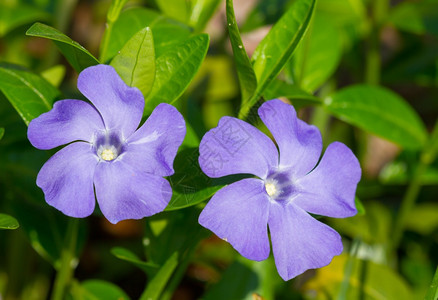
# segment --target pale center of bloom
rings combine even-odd
[[[98,150],[98,154],[103,160],[110,161],[115,159],[118,155],[117,150],[114,146],[110,146],[109,148],[106,148],[102,146],[102,150]]]
[[[286,173],[280,172],[276,172],[269,175],[267,179],[264,180],[265,190],[269,197],[273,200],[278,201],[282,201],[291,200],[295,196],[298,191],[296,184],[292,178]]]
[[[116,133],[112,132],[102,132],[97,135],[94,143],[95,151],[99,158],[105,161],[113,161],[122,154],[124,148],[124,144]]]
[[[276,187],[274,183],[265,183],[265,187],[266,191],[268,194],[268,195],[272,197],[273,196],[277,193],[277,191]]]

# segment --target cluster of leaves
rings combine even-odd
[[[389,1],[341,0],[256,1],[245,21],[238,24],[232,0],[154,0],[153,4],[126,0],[98,1],[91,6],[74,1],[50,0],[33,1],[17,0],[0,2],[0,154],[0,229],[19,229],[15,231],[0,231],[0,297],[29,299],[62,298],[64,292],[57,289],[58,281],[67,280],[68,296],[74,299],[170,299],[175,292],[208,299],[300,298],[319,299],[409,299],[418,298],[436,299],[438,277],[429,289],[438,259],[434,250],[438,242],[438,204],[434,202],[438,184],[438,166],[435,160],[438,149],[438,90],[438,18],[435,0],[403,1],[391,7]],[[202,204],[233,178],[213,180],[203,175],[197,162],[199,139],[224,115],[233,115],[249,121],[263,130],[254,109],[261,101],[280,97],[288,100],[321,129],[326,143],[339,139],[356,150],[364,170],[364,178],[359,186],[357,204],[361,208],[358,216],[343,220],[328,220],[345,238],[346,252],[305,282],[281,283],[271,258],[261,263],[242,259],[224,242],[206,238],[210,234],[196,223]],[[75,74],[98,63],[111,64],[127,84],[141,89],[146,101],[144,117],[148,116],[157,104],[164,102],[174,105],[183,113],[187,124],[187,135],[175,161],[175,174],[169,178],[173,189],[172,199],[165,212],[146,220],[110,226],[96,213],[88,220],[72,221],[46,204],[41,191],[35,185],[36,173],[50,154],[32,149],[26,139],[26,126],[32,119],[49,110],[55,100],[82,97],[74,90]],[[105,30],[98,46],[91,44],[100,37],[87,28],[88,37],[75,33],[88,50],[65,34],[71,24],[73,34],[91,15]],[[206,25],[223,6],[225,13],[221,24],[226,30],[218,34]],[[261,28],[273,25],[253,50],[244,41]],[[79,262],[75,280],[69,275],[58,276],[53,285],[50,279],[54,270],[63,275],[66,266]],[[389,142],[386,148],[376,145],[375,135]],[[372,171],[372,162],[379,164],[378,173]],[[66,240],[77,231],[75,242]]]

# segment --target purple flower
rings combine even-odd
[[[28,137],[33,146],[39,149],[51,149],[64,144],[69,144],[60,150],[45,163],[37,176],[37,185],[43,190],[47,203],[69,216],[81,218],[88,216],[95,210],[95,193],[103,215],[113,224],[125,219],[140,219],[164,210],[171,198],[172,192],[170,183],[162,177],[174,174],[173,161],[185,135],[185,123],[183,117],[173,106],[166,104],[158,105],[144,124],[138,129],[144,109],[144,98],[138,89],[126,85],[111,66],[97,65],[86,69],[80,73],[78,80],[78,89],[93,103],[77,100],[62,100],[55,103],[52,110],[31,121],[28,130]]]
[[[199,162],[203,171],[210,177],[217,177],[242,173],[255,175],[255,178],[242,179],[219,190],[211,199],[199,217],[199,223],[230,243],[235,249],[248,259],[260,261],[268,258],[270,250],[268,231],[269,226],[274,257],[278,272],[284,280],[288,280],[309,269],[322,267],[330,263],[333,257],[340,254],[343,248],[340,235],[333,229],[311,217],[308,213],[340,218],[352,216],[357,213],[354,202],[356,188],[361,176],[361,169],[357,159],[348,147],[341,143],[335,142],[329,145],[319,163],[322,146],[321,136],[318,129],[298,119],[293,107],[278,100],[273,100],[264,103],[258,110],[259,115],[275,139],[278,149],[271,139],[254,127],[241,120],[230,117],[222,117],[217,127],[206,133],[201,142]]]

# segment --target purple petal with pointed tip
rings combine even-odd
[[[300,186],[301,191],[300,196],[293,200],[296,205],[311,213],[332,217],[342,218],[352,216],[357,213],[355,206],[355,194],[357,185],[361,177],[361,169],[358,160],[349,148],[340,142],[334,142],[328,146],[323,157],[317,167],[309,174],[297,181],[296,185]]]
[[[275,203],[270,206],[269,221],[269,226],[274,257],[277,269],[281,277],[286,281],[291,279],[309,269],[319,268],[328,265],[334,256],[341,254],[343,248],[340,235],[334,230],[328,226],[318,221],[313,218],[300,208],[292,204],[284,205]]]
[[[172,194],[172,190],[169,182],[162,177],[147,173],[137,165],[129,165],[118,159],[110,162],[100,162],[96,168],[94,180],[97,200],[100,208],[104,216],[113,224],[126,219],[140,219],[155,214],[164,210],[171,198]]]
[[[127,141],[126,149],[121,159],[126,163],[132,165],[136,165],[145,171],[156,175],[169,176],[174,173],[173,164],[178,149],[183,142],[186,130],[185,126],[185,122],[182,116],[177,109],[170,105],[162,103],[155,108],[151,115],[147,120]]]
[[[252,125],[238,119],[230,117],[221,118],[217,127],[212,129],[205,134],[201,141],[199,149],[200,154],[199,161],[201,167],[204,173],[211,177],[220,177],[233,174],[246,173],[256,175],[261,178],[266,178],[270,170],[277,167],[278,163],[278,152],[273,142],[264,134]]]
[[[200,215],[199,219],[199,223],[213,232],[222,239],[226,239],[240,254],[249,259],[260,261],[266,259],[269,255],[270,248],[267,230],[267,225],[269,210],[269,199],[265,190],[263,181],[259,179],[251,178],[238,181],[221,189],[213,196]]]
[[[262,120],[272,134],[279,148],[280,156],[280,168],[291,168],[292,174],[294,178],[299,178],[307,173],[314,168],[319,159],[322,148],[322,141],[320,132],[315,126],[307,124],[297,118],[296,113],[292,105],[286,104],[279,100],[271,100],[266,102],[259,108],[258,112]]]
[[[93,106],[83,101],[77,100],[62,100],[56,102],[50,111],[42,114],[30,122],[28,129],[28,138],[32,145],[39,149],[51,149],[74,141],[81,140],[91,142],[96,131],[104,130],[104,127],[101,116]]]
[[[44,191],[46,202],[71,217],[87,217],[93,212],[95,205],[95,199],[93,187],[93,178],[95,169],[98,162],[98,158],[94,153],[91,145],[83,142],[75,142],[65,147],[59,151],[48,160],[41,169],[37,178],[37,185]]]
[[[140,122],[143,113],[144,105],[144,99],[142,93],[137,88],[126,85],[116,72],[113,67],[106,65],[99,65],[88,67],[79,74],[77,85],[82,94],[89,99],[101,114],[106,128],[111,131],[116,130],[122,133],[123,138],[128,138],[137,128]]]

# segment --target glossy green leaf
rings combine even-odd
[[[191,12],[188,20],[188,24],[195,29],[195,32],[199,32],[202,31],[215,12],[217,8],[222,1],[220,0],[193,0],[192,5]]]
[[[199,153],[197,147],[195,148],[191,148],[185,149],[179,152],[176,157],[174,163],[175,174],[169,177],[173,192],[171,200],[165,210],[175,210],[195,205],[208,199],[218,190],[224,186],[222,185],[214,185],[212,179],[205,175],[200,168],[198,161]]]
[[[173,103],[180,97],[194,77],[199,69],[204,59],[208,49],[209,43],[209,38],[207,34],[201,34],[191,37],[186,41],[174,47],[174,49],[168,51],[156,59],[156,71],[154,84],[150,93],[146,101],[145,114],[151,113],[154,108],[160,103]]]
[[[393,92],[382,87],[363,85],[356,85],[345,88],[339,91],[324,101],[325,106],[329,112],[346,122],[398,144],[407,149],[421,149],[424,145],[426,141],[427,135],[424,124],[416,113],[405,100]]]
[[[333,19],[327,16],[316,14],[308,33],[298,48],[295,55],[291,61],[294,74],[301,88],[308,91],[314,91],[322,85],[334,72],[339,64],[342,52],[342,47],[341,34]]]
[[[253,94],[255,93],[257,86],[257,80],[252,66],[249,58],[247,54],[241,38],[234,12],[233,4],[233,0],[226,0],[226,11],[228,27],[228,31],[233,51],[235,64],[236,64],[238,78],[239,80],[242,97],[241,104],[243,106],[249,106],[248,102]]]
[[[73,300],[130,300],[129,296],[119,287],[113,283],[101,280],[95,279],[90,279],[92,280],[87,280],[79,284],[77,283],[74,284],[71,292]]]
[[[44,20],[49,18],[49,15],[45,12],[33,6],[27,5],[23,3],[16,1],[0,1],[0,37],[5,35],[12,30],[18,27],[32,22]]]
[[[321,105],[322,101],[320,98],[316,97],[309,93],[300,89],[297,85],[289,84],[283,81],[277,79],[272,82],[264,92],[264,96],[266,100],[275,99],[275,98],[284,97],[290,100],[295,109],[298,109],[302,107],[309,106]]]
[[[14,107],[26,124],[41,114],[50,110],[55,99],[59,97],[60,94],[58,90],[40,76],[15,66],[10,65],[0,64],[0,90]]]
[[[152,10],[141,8],[133,8],[122,12],[117,20],[114,24],[112,30],[108,35],[108,44],[106,53],[101,58],[102,62],[107,62],[113,58],[123,47],[134,34],[146,27],[150,27],[154,35],[155,56],[158,57],[168,50],[174,49],[174,46],[186,40],[189,36],[191,32],[187,26],[171,19],[163,16]]]
[[[0,140],[3,138],[5,130],[3,129],[5,128],[0,128]]]
[[[0,212],[0,229],[15,229],[19,227],[19,223],[18,222],[14,217],[4,214],[1,214]]]
[[[308,27],[315,8],[315,0],[296,0],[277,23],[273,27],[265,38],[259,44],[253,54],[252,59],[255,73],[257,78],[258,84],[257,90],[246,106],[242,106],[239,115],[241,117],[247,115],[250,109],[259,99],[267,87],[275,78],[280,72],[286,63],[290,58],[304,35]]]
[[[99,62],[91,53],[78,43],[73,40],[56,29],[47,25],[40,23],[35,23],[30,27],[26,33],[26,35],[40,37],[49,39],[53,41],[67,60],[77,72],[81,72],[84,69],[90,66],[99,64]]]
[[[112,60],[111,64],[124,81],[130,86],[137,87],[142,93],[145,98],[146,98],[152,88],[155,75],[155,57],[152,32],[150,28],[146,27],[138,32],[132,37]]]
[[[41,73],[41,76],[45,79],[51,84],[56,87],[59,87],[61,83],[64,78],[66,71],[66,69],[64,65],[56,65],[46,70]]]
[[[154,274],[158,270],[159,266],[155,264],[148,262],[142,261],[137,255],[133,253],[129,250],[121,247],[116,247],[111,249],[111,253],[115,256],[120,259],[128,262],[138,267],[144,271],[148,274]]]

